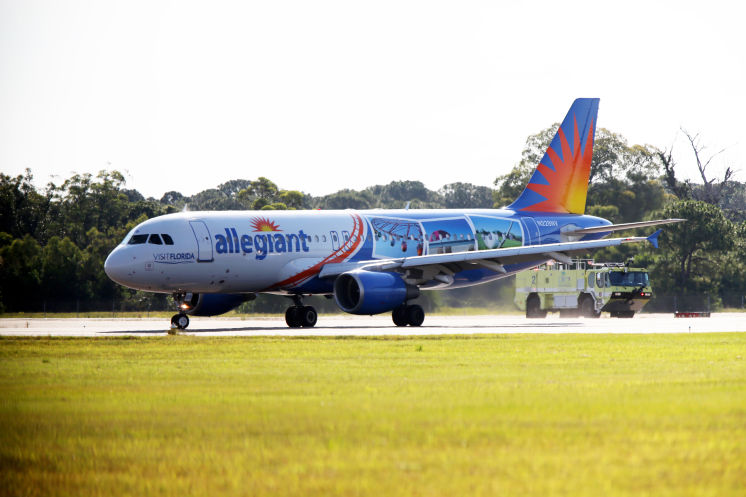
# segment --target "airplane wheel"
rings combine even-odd
[[[411,326],[417,327],[421,326],[424,321],[425,315],[424,311],[421,306],[417,305],[410,305],[412,306],[407,306],[406,311],[407,323]]]
[[[298,328],[302,326],[302,320],[301,311],[302,307],[292,306],[287,309],[285,315],[286,324],[292,328]]]
[[[314,327],[317,321],[317,313],[313,306],[305,306],[300,308],[298,314],[300,318],[299,320],[301,327]]]
[[[395,325],[399,327],[407,326],[408,322],[407,315],[407,306],[403,305],[396,308],[392,311],[392,318]]]
[[[189,317],[185,314],[175,314],[171,319],[171,326],[181,330],[186,329],[189,325]]]

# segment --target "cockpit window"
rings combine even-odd
[[[171,236],[167,234],[161,234],[161,236],[163,240],[166,245],[174,245],[174,242]]]
[[[145,244],[148,238],[148,234],[136,234],[132,236],[128,242],[128,244],[132,245],[139,244]]]
[[[149,238],[149,243],[152,244],[162,245],[163,243],[159,235],[157,234],[151,234]]]

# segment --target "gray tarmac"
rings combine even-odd
[[[529,319],[516,315],[444,316],[427,315],[424,324],[418,328],[394,326],[389,314],[377,316],[362,316],[344,315],[320,316],[315,328],[288,329],[282,317],[265,317],[191,318],[190,328],[180,333],[197,336],[373,336],[396,335],[406,336],[480,334],[539,333],[557,334],[562,333],[600,334],[746,332],[746,313],[714,313],[708,318],[676,318],[671,314],[642,314],[630,319],[602,317],[598,319],[548,317],[543,319]],[[170,324],[168,318],[9,318],[0,320],[0,335],[5,336],[161,336],[167,334]]]

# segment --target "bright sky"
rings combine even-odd
[[[684,175],[695,178],[693,156],[678,127],[701,133],[706,155],[727,147],[713,162],[713,176],[729,165],[740,170],[735,178],[746,181],[746,32],[740,1],[701,1],[555,2],[322,1],[0,0],[0,171],[15,175],[30,167],[40,187],[52,178],[58,183],[74,173],[117,169],[127,174],[128,186],[155,198],[172,189],[190,195],[230,179],[268,177],[285,189],[296,189],[316,195],[399,180],[421,180],[432,190],[457,180],[487,186],[518,162],[526,137],[562,119],[575,97],[601,97],[598,125],[624,135],[630,142],[673,148]]]

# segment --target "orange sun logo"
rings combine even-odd
[[[254,218],[251,222],[253,228],[255,232],[265,232],[282,231],[279,226],[275,223],[266,218]]]

